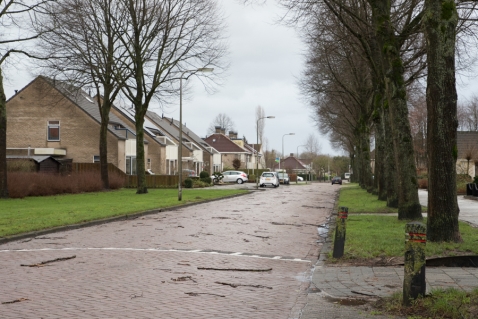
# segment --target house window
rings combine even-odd
[[[126,156],[126,174],[131,175],[136,175],[136,156]]]
[[[149,157],[147,160],[147,169],[151,169],[151,160]]]
[[[94,155],[93,158],[93,163],[99,163],[100,161],[100,156],[98,155]]]
[[[48,121],[48,141],[60,141],[60,121]]]

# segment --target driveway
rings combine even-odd
[[[319,239],[317,225],[325,223],[333,208],[338,189],[328,184],[293,185],[253,192],[249,195],[202,204],[172,211],[167,211],[130,220],[57,233],[0,245],[1,311],[5,318],[272,318],[296,318],[306,303],[311,274],[322,245]]]
[[[464,195],[459,195],[457,198],[460,211],[459,216],[459,220],[465,221],[469,223],[473,224],[478,227],[478,200],[466,199]],[[419,195],[420,204],[423,206],[428,206],[428,191],[426,190],[419,189],[418,193]],[[423,215],[426,216],[426,214]]]

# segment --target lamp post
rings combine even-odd
[[[267,117],[262,117],[257,120],[256,127],[256,142],[258,146],[258,143],[258,129],[259,121],[262,119],[267,119],[265,118],[273,119],[276,117],[274,116],[265,116]],[[257,170],[256,174],[258,174],[258,152],[259,148],[256,146],[257,147],[256,154],[256,170]],[[259,187],[259,180],[258,176],[255,176],[256,180],[256,189],[260,188]],[[254,174],[254,171],[253,172]]]
[[[308,145],[300,145],[298,146],[297,147],[297,155],[296,153],[297,157],[297,160],[299,160],[299,155],[298,151],[299,147],[304,147]],[[296,184],[298,184],[298,173],[296,179]]]
[[[295,135],[295,133],[287,133],[289,134],[284,134],[282,137],[282,156],[284,156],[285,158],[284,151],[284,137],[288,135]],[[279,172],[280,170],[280,157],[279,159]]]
[[[182,82],[183,78],[186,73],[207,72],[211,72],[215,69],[211,68],[197,68],[199,69],[191,70],[186,70],[181,73],[180,78],[180,106],[179,129],[179,135],[178,158],[178,175],[179,179],[178,184],[178,201],[182,201]],[[188,76],[186,79],[187,80]]]

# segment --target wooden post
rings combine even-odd
[[[419,222],[411,222],[406,225],[405,230],[406,234],[404,275],[403,292],[403,304],[406,306],[410,305],[410,301],[417,298],[420,295],[425,297],[426,289],[425,271],[426,261],[425,256],[426,234],[426,225]]]
[[[343,256],[344,252],[345,239],[346,229],[346,220],[348,216],[348,207],[340,207],[338,213],[337,219],[336,222],[336,226],[334,243],[333,254],[333,258],[339,258]]]

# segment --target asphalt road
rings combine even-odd
[[[312,272],[321,248],[317,226],[324,223],[332,211],[339,188],[326,184],[293,185],[256,191],[249,195],[201,204],[173,211],[167,211],[138,218],[52,234],[0,245],[0,310],[2,318],[247,318],[297,318],[307,302],[307,294]],[[248,185],[224,187],[247,187],[252,185]]]

